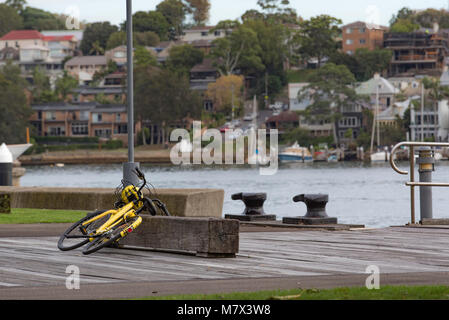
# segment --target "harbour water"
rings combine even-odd
[[[224,214],[241,214],[244,208],[242,201],[231,201],[231,195],[240,192],[267,192],[268,198],[264,208],[267,214],[276,214],[280,218],[286,216],[300,216],[306,214],[305,204],[293,203],[292,199],[295,195],[305,193],[320,193],[329,194],[330,200],[327,209],[329,216],[338,217],[340,223],[363,224],[371,228],[378,228],[396,225],[404,225],[410,221],[410,189],[404,185],[409,176],[402,176],[393,171],[387,163],[365,165],[367,164],[346,162],[342,163],[290,164],[281,166],[275,176],[261,176],[257,168],[238,166],[226,167],[141,165],[147,177],[156,188],[216,188],[225,190]],[[71,187],[114,188],[119,185],[122,178],[122,165],[67,165],[63,167],[39,166],[26,167],[27,171],[21,182],[21,186]],[[449,218],[449,189],[433,188],[434,218]],[[449,162],[439,162],[436,167],[434,181],[449,182]],[[417,214],[419,220],[419,189],[416,193]],[[405,162],[400,168],[408,168]]]

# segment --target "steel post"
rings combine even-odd
[[[432,149],[429,147],[422,147],[419,151],[419,157],[417,160],[417,164],[419,164],[419,182],[430,183],[432,182],[432,173],[434,170],[434,166],[435,160],[433,156]],[[420,205],[421,221],[424,219],[433,219],[432,196],[432,187],[428,186],[420,186]]]
[[[0,146],[0,186],[13,186],[12,175],[13,161],[13,157],[11,153],[7,147],[4,143]]]
[[[134,81],[133,68],[133,29],[132,6],[132,0],[126,0],[127,19],[126,23],[127,31],[127,102],[128,106],[127,107],[128,126],[127,130],[128,134],[128,163],[125,163],[123,167],[123,180],[127,183],[136,185],[139,181],[134,172],[135,168],[140,166],[139,164],[134,162],[134,100],[133,85]]]

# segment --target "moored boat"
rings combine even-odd
[[[313,158],[312,155],[308,149],[304,147],[299,146],[299,145],[296,141],[296,143],[282,151],[278,156],[280,161],[283,162],[313,162]]]

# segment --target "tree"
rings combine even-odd
[[[65,20],[61,19],[61,17],[53,13],[36,8],[32,7],[27,7],[21,11],[21,15],[23,19],[24,27],[26,29],[32,29],[41,31],[44,30],[63,30],[66,28],[65,24]]]
[[[390,31],[390,32],[395,33],[409,33],[418,30],[420,26],[417,24],[408,19],[397,19],[397,21],[391,26]]]
[[[84,32],[83,39],[81,43],[80,48],[84,55],[89,55],[93,53],[98,53],[101,51],[99,48],[103,49],[106,48],[109,37],[114,33],[118,31],[118,27],[110,24],[110,22],[95,22],[87,26]]]
[[[168,69],[174,72],[182,74],[187,76],[192,68],[197,64],[201,63],[204,58],[204,54],[201,50],[196,48],[189,44],[184,44],[186,45],[175,46],[170,49],[169,53],[169,57],[167,58],[166,65]]]
[[[318,62],[318,66],[319,68],[324,57],[330,57],[337,49],[337,45],[336,38],[339,36],[340,32],[338,25],[342,24],[342,20],[326,15],[322,15],[315,17],[313,17],[309,20],[305,20],[300,23],[301,30],[297,39],[299,47],[299,54],[306,60],[313,58],[317,58]]]
[[[7,5],[14,9],[19,14],[21,14],[23,11],[27,3],[27,1],[25,0],[6,0],[5,3]]]
[[[209,20],[210,14],[210,9],[211,5],[209,0],[185,0],[187,7],[187,12],[191,14],[194,22],[197,26],[203,25]]]
[[[64,101],[66,100],[68,95],[72,92],[72,90],[78,87],[78,80],[67,73],[67,71],[64,71],[64,73],[62,77],[58,78],[55,82],[55,93],[56,93],[58,97],[62,97],[63,102]]]
[[[20,70],[18,67],[9,64],[0,68],[0,113],[3,119],[8,121],[0,121],[0,141],[5,142],[8,144],[15,144],[24,143],[26,136],[26,127],[29,126],[29,118],[32,113],[32,111],[28,104],[24,91],[24,86],[23,78],[21,81]]]
[[[161,2],[156,6],[156,11],[160,12],[163,15],[170,26],[171,35],[173,32],[174,37],[168,37],[171,38],[177,38],[182,34],[182,30],[183,24],[186,14],[187,9],[184,3],[180,0],[165,0]]]
[[[98,56],[99,55],[103,55],[105,52],[105,50],[101,45],[99,40],[98,40],[93,43],[92,44],[91,50],[89,52],[90,55],[94,55]]]
[[[335,122],[341,117],[341,112],[343,107],[360,102],[362,99],[351,86],[355,81],[355,77],[346,66],[342,65],[338,66],[332,63],[328,63],[314,73],[310,76],[309,81],[311,83],[298,93],[298,100],[301,101],[307,100],[312,102],[306,109],[303,114],[307,119],[332,123],[333,127],[335,143],[339,141],[336,132]]]
[[[134,58],[136,66],[146,68],[152,66],[156,66],[157,64],[157,60],[155,56],[151,53],[144,47],[142,46],[137,46],[134,53]]]
[[[390,27],[394,25],[398,20],[409,20],[413,18],[414,12],[410,9],[408,7],[404,7],[400,9],[396,15],[393,15],[390,21]]]
[[[11,7],[4,4],[0,4],[0,37],[1,37],[9,32],[13,30],[16,30],[23,29],[23,20],[21,16],[17,13],[15,9]]]
[[[242,76],[232,75],[227,75],[225,76],[220,76],[215,83],[211,83],[208,85],[208,89],[206,93],[206,96],[213,101],[214,107],[216,111],[220,111],[226,114],[230,114],[234,108],[238,108],[242,107],[242,92],[244,81]]]
[[[136,68],[135,73],[135,104],[137,117],[143,120],[151,120],[151,123],[163,129],[162,133],[165,138],[168,133],[168,127],[172,124],[182,125],[184,119],[195,117],[200,115],[202,103],[199,95],[195,92],[190,90],[189,79],[165,69],[160,69],[156,67],[149,67],[147,68]]]
[[[151,46],[149,47],[156,46],[160,41],[158,35],[151,31],[145,32],[137,32],[133,34],[134,40],[133,42],[134,46]],[[123,45],[127,46],[127,35],[125,31],[119,31],[111,34],[107,42],[106,51]]]
[[[170,26],[166,19],[162,13],[158,11],[148,11],[150,12],[138,11],[133,16],[133,28],[134,32],[144,32],[151,31],[157,34],[161,40],[168,40],[168,34]],[[126,22],[121,29],[126,30]]]
[[[48,102],[55,101],[57,98],[51,88],[50,81],[49,77],[45,74],[46,73],[37,66],[33,71],[33,83],[31,87],[32,99],[32,103],[44,103]]]
[[[254,30],[244,25],[238,25],[233,28],[233,32],[226,37],[214,40],[212,49],[210,54],[214,61],[214,63],[218,68],[221,75],[231,75],[238,69],[242,68],[246,69],[259,70],[265,69],[260,57],[261,51],[257,34]],[[222,28],[222,23],[218,27]]]

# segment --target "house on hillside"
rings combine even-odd
[[[377,91],[379,94],[379,111],[383,111],[389,107],[394,103],[395,99],[395,95],[401,91],[397,88],[385,78],[381,77],[377,81],[374,77],[369,80],[358,85],[355,90],[358,95],[363,95],[369,97],[372,108],[373,111],[376,107]],[[378,86],[378,89],[375,87]]]
[[[354,54],[357,51],[355,50],[365,48],[371,50],[383,47],[383,40],[384,34],[388,29],[387,27],[359,21],[342,26],[342,51],[350,55]]]
[[[107,66],[107,60],[105,56],[78,56],[73,58],[66,62],[65,66],[65,70],[72,76],[79,80],[80,85],[88,85],[92,82],[94,74],[106,68]]]

